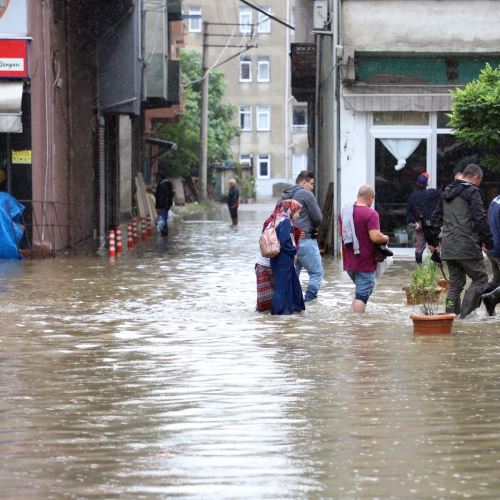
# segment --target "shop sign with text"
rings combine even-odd
[[[30,150],[13,150],[12,153],[12,164],[31,164],[32,162],[32,151]]]
[[[24,78],[28,76],[27,53],[27,40],[20,40],[0,39],[0,78]]]

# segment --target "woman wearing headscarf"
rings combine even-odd
[[[264,223],[264,228],[272,219],[280,245],[280,252],[277,256],[270,259],[271,268],[274,281],[274,292],[271,307],[271,313],[275,315],[287,315],[304,310],[305,308],[301,285],[295,270],[294,263],[298,247],[298,243],[300,232],[299,228],[294,227],[293,223],[297,218],[300,212],[302,205],[295,200],[291,199],[279,201],[274,212],[270,218]]]

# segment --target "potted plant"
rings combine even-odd
[[[441,286],[437,271],[436,263],[428,259],[421,265],[417,265],[415,269],[411,274],[411,285],[402,289],[406,295],[407,305],[412,305],[423,304],[423,307],[429,308],[436,306],[439,301],[441,293],[446,289]]]
[[[420,303],[421,314],[410,314],[413,323],[415,334],[451,334],[452,325],[456,314],[446,313],[438,313],[438,305],[439,297],[443,289],[438,286],[438,282],[439,278],[436,264],[428,258],[423,265],[418,266],[411,274],[411,284],[409,288],[409,292],[415,304]]]

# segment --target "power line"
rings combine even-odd
[[[291,26],[291,25],[263,9],[263,8],[251,3],[247,0],[238,0],[241,2],[272,19],[290,29],[295,30],[295,27]]]

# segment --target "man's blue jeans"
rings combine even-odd
[[[307,238],[300,240],[298,253],[295,268],[298,276],[303,268],[305,268],[309,275],[309,281],[304,299],[306,302],[316,298],[322,282],[324,273],[320,254],[317,239]]]
[[[164,236],[168,236],[168,219],[169,209],[167,208],[162,208],[164,209],[160,209],[159,215],[163,220],[163,224],[161,230],[161,235]]]

